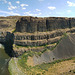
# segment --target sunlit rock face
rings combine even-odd
[[[58,17],[47,17],[41,18],[43,17],[38,17],[24,16],[25,17],[21,17],[17,22],[16,25],[16,29],[14,35],[15,39],[14,37],[14,44],[20,46],[28,46],[32,47],[39,46],[52,45],[50,44],[56,43],[61,39],[65,32],[66,33],[74,33],[75,31],[75,27],[74,29],[75,25],[75,18]],[[33,52],[33,50],[37,51],[38,49],[39,48],[34,49],[30,48],[32,49],[28,49],[24,48],[23,50],[21,49],[17,50],[19,49],[14,49],[16,53],[17,54],[21,54],[26,51],[32,50]],[[40,51],[42,50],[43,52],[43,48],[40,48],[39,51]]]
[[[71,33],[75,32],[75,29],[71,29],[75,27],[75,18],[58,17],[47,17],[41,18],[43,17],[38,17],[24,16],[25,17],[19,16],[21,17],[16,18],[18,17],[12,18],[18,21],[16,21],[12,24],[15,25],[14,23],[16,22],[16,27],[13,28],[16,28],[15,33],[7,31],[0,32],[0,43],[6,43],[6,46],[8,43],[8,47],[7,45],[8,49],[10,45],[12,49],[12,46],[11,45],[16,44],[14,45],[27,46],[40,46],[49,45],[53,43],[57,43],[57,41],[59,41],[64,33],[69,33],[67,32]],[[42,50],[41,48],[38,50]],[[26,49],[23,50],[26,51]],[[32,48],[31,50],[33,50]],[[2,24],[2,21],[1,22]]]

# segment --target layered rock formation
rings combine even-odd
[[[33,56],[34,65],[38,65],[39,64],[52,62],[56,60],[67,59],[73,57],[75,57],[75,34],[71,34],[69,35],[65,38],[62,39],[62,40],[58,45],[53,51],[47,51],[45,52],[40,56],[35,57],[37,56]]]
[[[2,31],[5,32],[3,31],[7,32],[11,32],[15,29],[17,20],[21,18],[21,16],[10,16],[6,17],[0,17],[0,31]]]
[[[27,17],[23,17],[17,21],[16,26],[16,32],[18,33],[15,33],[15,43],[16,45],[29,46],[42,46],[43,45],[55,43],[59,40],[60,40],[61,36],[65,33],[73,31],[74,33],[74,29],[72,29],[75,25],[74,19],[75,20],[74,18],[69,18],[55,17],[48,17],[42,18],[38,17],[40,18],[36,17],[26,16]]]
[[[15,29],[16,32],[14,34],[14,40],[13,40],[15,45],[17,45],[12,49],[14,49],[14,53],[17,54],[18,52],[18,55],[24,53],[24,52],[30,50],[39,52],[37,51],[43,51],[45,48],[46,45],[47,48],[46,49],[50,49],[56,45],[51,45],[57,43],[62,37],[64,34],[65,33],[74,33],[75,31],[75,27],[74,29],[75,25],[75,18],[71,18],[57,17],[44,17],[46,18],[35,17],[27,16],[23,17],[19,16],[20,17],[15,16],[11,16],[9,17],[4,17],[0,18],[1,19],[0,22],[0,29],[1,27],[0,31],[1,29],[5,30],[4,28],[5,26],[6,30],[5,32],[9,31],[8,30],[10,31],[16,27],[16,31]],[[22,49],[20,48],[15,47],[18,46],[23,46]],[[10,28],[10,30],[8,29],[6,28]],[[1,36],[0,38],[1,40]],[[30,48],[27,48],[28,47]]]
[[[75,24],[74,20],[75,22],[75,19],[74,18],[70,18],[58,17],[47,17],[43,18],[37,17],[25,16],[27,17],[23,17],[17,21],[16,26],[16,32],[14,34],[15,38],[14,39],[14,44],[19,46],[23,46],[22,49],[20,48],[17,49],[16,46],[14,49],[16,54],[18,50],[19,54],[21,54],[25,52],[25,51],[29,51],[29,50],[38,52],[39,51],[43,51],[45,49],[50,49],[55,46],[52,46],[52,44],[56,43],[61,39],[65,32],[66,33],[74,33],[75,31],[75,27],[74,29]],[[40,46],[45,46],[47,47],[47,44],[49,48],[42,47]],[[29,47],[30,47],[30,48],[26,48]],[[31,47],[36,47],[34,48]]]

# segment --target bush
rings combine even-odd
[[[37,75],[41,75],[39,72]]]

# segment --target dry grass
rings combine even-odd
[[[69,72],[70,70],[74,70],[75,69],[75,65],[74,60],[67,60],[69,61],[65,61],[58,63],[55,64],[48,69],[48,71],[46,71],[46,75],[61,75],[59,74],[65,75],[63,73]]]
[[[34,66],[33,58],[32,57],[28,57],[27,64],[29,66]]]
[[[7,31],[12,32],[14,29],[16,25],[17,20],[15,19],[0,19],[0,31]]]
[[[51,63],[47,64],[44,64],[46,63],[34,66],[34,63],[32,57],[28,57],[32,55],[28,55],[32,53],[25,54],[24,54],[24,55],[18,58],[17,58],[14,60],[13,61],[11,60],[9,64],[10,64],[9,67],[10,65],[9,69],[11,73],[14,73],[14,74],[15,75],[16,75],[16,72],[18,75],[19,71],[18,73],[19,69],[20,71],[21,72],[28,75],[75,75],[75,58],[67,59],[61,61],[57,61],[54,63],[49,64]],[[13,71],[15,70],[12,69],[16,69],[17,69],[17,70]],[[17,65],[18,69],[17,68],[16,67]],[[12,75],[14,75],[12,74],[10,74]],[[22,73],[21,75],[23,75]],[[15,62],[17,63],[14,63]]]

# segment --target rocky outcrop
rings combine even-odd
[[[40,31],[41,32],[46,31],[46,20],[44,18],[30,17],[24,17],[20,19],[16,24],[16,31],[22,32],[26,32],[33,33],[33,32]]]
[[[37,56],[33,56],[34,65],[36,65],[44,63],[48,63],[52,62],[56,60],[67,59],[73,57],[75,57],[75,34],[71,34],[65,38],[63,38],[56,48],[52,51],[47,51],[45,52],[40,56],[35,57]]]
[[[0,32],[0,43],[4,45],[5,49],[5,51],[8,55],[13,56],[13,48],[14,38],[14,34],[9,32]]]
[[[15,30],[17,20],[21,18],[21,16],[9,16],[7,17],[0,17],[0,31],[1,31],[5,32],[3,31],[8,32],[13,32],[11,31]]]
[[[36,46],[32,47],[20,47],[16,45],[13,46],[14,54],[15,56],[19,56],[23,54],[25,52],[31,51],[36,52],[42,52],[42,53],[47,50],[52,50],[52,48],[56,46],[56,42],[55,44],[43,46],[39,46],[35,47]]]
[[[14,39],[14,34],[9,32],[0,32],[0,43],[3,43],[4,44],[9,41],[10,43],[10,39],[12,42]]]
[[[69,33],[67,34],[71,34],[75,32],[75,28],[67,29],[68,28],[64,29],[60,29],[62,30],[59,29],[54,31],[49,32],[45,32],[33,33],[35,34],[31,33],[18,33],[20,32],[14,33],[15,38],[14,43],[14,44],[18,46],[13,47],[14,51],[14,53],[17,57],[18,56],[24,53],[24,52],[31,51],[39,52],[44,51],[45,47],[49,46],[48,47],[47,49],[46,47],[46,51],[48,48],[50,51],[51,47],[53,50],[55,46],[54,47],[54,43],[58,43],[60,39],[64,36],[68,36],[65,34]],[[44,47],[41,47],[42,46]]]
[[[60,31],[60,29],[52,31],[47,32],[43,32],[33,33],[35,34],[31,33],[18,33],[20,32],[14,33],[15,38],[14,42],[16,45],[27,46],[42,46],[43,44],[43,46],[47,44],[50,44],[55,43],[59,40],[61,39],[62,35],[65,35],[67,33],[74,33],[75,32],[75,28],[70,28],[72,29],[67,28],[69,29],[61,29]]]
[[[43,32],[55,30],[59,29],[63,29],[68,28],[75,27],[75,19],[73,18],[67,18],[59,17],[55,17],[41,18],[33,17],[29,16],[31,17],[23,17],[19,20],[18,21],[16,24],[16,31],[19,32],[26,32],[30,33],[37,32]]]
[[[46,22],[47,30],[49,31],[58,29],[62,29],[69,28],[69,18],[52,18],[48,17],[50,18],[46,18]]]
[[[75,27],[74,29],[75,25],[75,18],[71,18],[57,17],[47,17],[43,18],[37,17],[26,16],[24,17],[20,16],[18,17],[14,16],[11,16],[7,17],[2,17],[2,19],[0,21],[0,29],[1,27],[0,32],[2,28],[4,30],[5,30],[6,33],[2,33],[1,31],[0,43],[5,42],[3,43],[7,43],[8,42],[10,46],[10,42],[12,43],[11,45],[15,44],[15,45],[27,47],[29,46],[31,47],[35,47],[39,46],[39,48],[40,51],[43,50],[40,46],[50,45],[56,43],[61,39],[63,35],[66,35],[63,33],[74,33],[75,31]],[[28,49],[26,50],[25,47],[22,51],[22,49],[18,51],[18,50],[14,50],[14,54],[15,53],[17,54],[18,52],[21,53],[19,52],[24,53],[22,52],[28,51]],[[15,31],[15,33],[14,34],[6,31],[9,31],[7,30],[11,31],[13,28]],[[39,49],[37,48],[33,49],[31,48],[30,50],[35,51],[33,50],[37,51]],[[15,28],[15,21],[16,23],[16,31]]]

